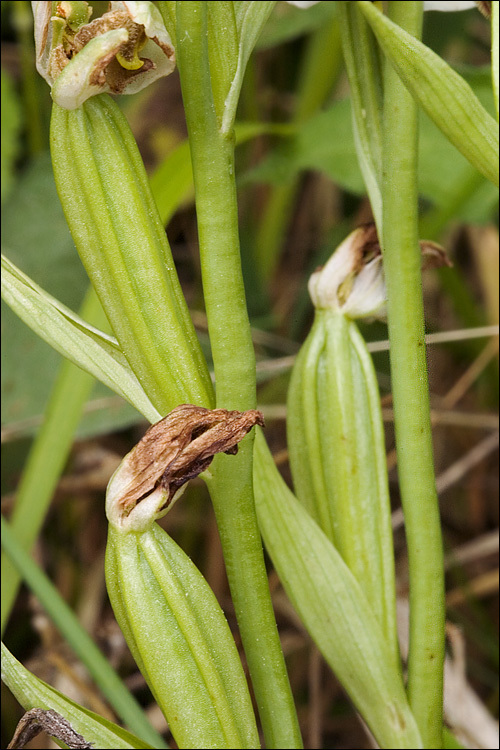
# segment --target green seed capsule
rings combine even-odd
[[[136,376],[159,412],[164,414],[180,403],[192,403],[211,406],[213,391],[207,366],[199,345],[178,280],[169,245],[152,196],[144,166],[126,119],[109,96],[104,94],[88,100],[80,108],[70,111],[54,105],[51,124],[51,151],[55,178],[61,203],[78,252],[104,308],[120,346]]]
[[[125,457],[108,484],[106,503],[109,531],[106,558],[106,584],[115,615],[135,659],[168,721],[179,748],[247,748],[260,747],[250,696],[236,647],[227,623],[214,595],[204,578],[187,556],[154,521],[166,513],[189,479],[206,470],[217,452],[236,453],[238,443],[256,424],[263,425],[262,413],[254,410],[243,412],[206,408],[185,404],[178,407],[148,430],[142,439]]]
[[[385,302],[379,254],[375,253],[376,236],[371,228],[363,228],[351,234],[334,255],[325,268],[311,279],[310,292],[317,307],[313,327],[296,360],[289,387],[287,427],[290,461],[296,494],[334,544],[362,587],[398,660],[395,608],[393,545],[383,426],[377,381],[370,355],[356,325],[349,315],[375,315]]]
[[[110,524],[106,557],[106,584],[115,615],[133,655],[167,721],[179,748],[258,748],[259,742],[250,696],[238,653],[227,622],[213,593],[204,578],[187,556],[158,525],[154,524],[149,530],[139,533],[125,533]]]

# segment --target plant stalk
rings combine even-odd
[[[254,408],[256,403],[255,360],[246,305],[239,250],[238,219],[234,167],[234,135],[224,136],[219,131],[213,99],[208,57],[207,10],[205,2],[177,2],[177,52],[193,168],[203,285],[216,381],[217,407],[244,410]],[[252,478],[253,436],[249,435],[240,445],[237,456],[216,456],[207,477],[217,519],[232,596],[258,707],[267,748],[296,748],[302,745],[297,719],[272,607],[260,535],[255,514]],[[211,76],[218,76],[215,68]]]
[[[401,498],[405,519],[409,561],[410,595],[410,639],[408,669],[408,690],[409,700],[426,748],[442,748],[443,669],[445,636],[445,621],[443,555],[438,501],[435,484],[424,332],[424,318],[421,279],[421,256],[418,243],[417,176],[417,150],[418,142],[417,105],[391,65],[386,62],[385,79],[383,158],[383,253],[388,296],[388,317],[396,441]],[[389,3],[391,19],[411,34],[420,37],[422,18],[422,2],[395,2]]]

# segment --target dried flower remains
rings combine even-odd
[[[219,409],[212,410],[187,404],[175,408],[163,419],[148,429],[141,441],[128,453],[109,482],[106,503],[108,521],[125,530],[142,531],[154,520],[167,512],[188,480],[197,476],[209,466],[216,453],[236,454],[237,445],[255,425],[264,426],[262,413],[254,409],[244,412]]]

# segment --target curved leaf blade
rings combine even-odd
[[[358,0],[358,4],[372,28],[383,51],[412,95],[451,142],[481,173],[497,186],[499,185],[499,140],[497,124],[481,104],[466,81],[451,68],[441,57],[391,21],[366,0]]]
[[[162,415],[158,413],[147,397],[115,340],[87,324],[68,308],[42,289],[4,256],[2,256],[2,297],[15,313],[36,333],[60,353],[75,364],[93,375],[132,404],[152,423],[158,421]]]

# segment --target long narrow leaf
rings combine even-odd
[[[115,340],[87,324],[69,309],[43,290],[6,258],[2,255],[2,297],[18,316],[37,334],[72,362],[93,375],[132,404],[151,422],[157,422],[161,417],[148,399]]]
[[[2,536],[2,546],[46,611],[79,657],[85,664],[90,673],[110,703],[126,722],[157,747],[165,747],[161,738],[149,724],[140,708],[78,620],[55,587],[25,551],[19,545],[3,516],[1,520]],[[30,708],[33,706],[21,700],[23,706]],[[39,702],[32,705],[44,708]],[[63,712],[66,718],[71,721],[70,716]],[[57,710],[56,706],[49,706]]]
[[[96,747],[106,750],[137,748],[145,750],[154,746],[143,742],[125,730],[100,716],[69,699],[28,671],[10,652],[2,642],[1,649],[2,680],[11,691],[26,711],[36,707],[46,710],[52,709],[64,716],[70,723],[73,729]]]
[[[470,87],[440,56],[391,21],[366,0],[359,0],[358,4],[371,26],[385,54],[412,95],[455,147],[486,177],[498,187],[499,181],[499,140],[497,123],[482,106]]]
[[[289,597],[310,634],[376,738],[382,748],[422,748],[420,736],[406,698],[401,675],[397,669],[379,625],[358,583],[327,537],[287,487],[277,471],[262,434],[258,432],[255,443],[254,477],[259,525],[268,551]]]

